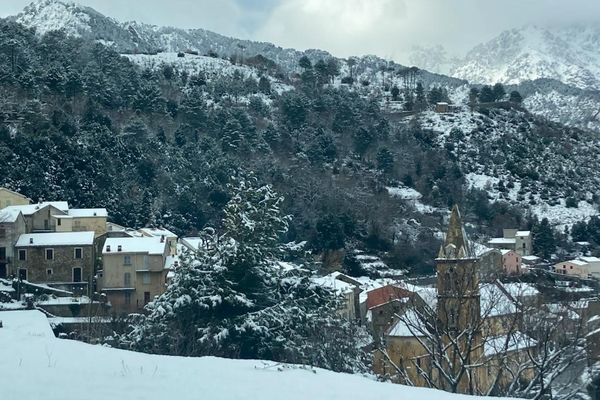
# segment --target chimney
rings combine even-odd
[[[106,252],[110,252],[111,250],[110,245],[107,245],[106,248]]]
[[[122,251],[122,246],[120,245],[118,245],[118,247],[117,251],[120,252]]]
[[[161,236],[160,242],[163,243],[164,243],[165,239],[165,237],[166,236],[162,235]]]
[[[31,244],[33,244],[33,237],[30,237],[29,242]]]

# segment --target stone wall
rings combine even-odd
[[[27,269],[27,280],[34,283],[69,282],[73,282],[73,269],[77,267],[82,268],[81,280],[86,282],[93,273],[94,258],[92,245],[86,246],[28,246],[15,248],[14,272],[17,276],[20,269]],[[54,257],[51,261],[46,259],[46,249],[54,249]],[[26,249],[26,260],[19,260],[18,253],[20,249]],[[75,248],[82,248],[82,259],[76,259],[75,257]],[[50,268],[51,274],[47,273]]]

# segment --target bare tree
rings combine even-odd
[[[456,315],[444,315],[445,310],[440,310],[439,299],[437,305],[428,304],[418,292],[405,313],[398,315],[395,329],[407,337],[398,339],[412,342],[419,349],[407,355],[390,354],[389,347],[382,346],[379,350],[382,361],[390,367],[390,377],[403,384],[429,387],[454,392],[488,396],[492,395],[512,396],[538,399],[554,397],[564,399],[571,398],[581,390],[581,386],[575,383],[579,375],[574,369],[583,362],[585,355],[581,319],[568,318],[561,314],[541,313],[539,309],[525,309],[504,293],[499,285],[491,284],[481,287],[480,318],[473,318],[472,298],[464,297],[459,302]],[[470,318],[470,323],[463,325],[464,318]],[[395,339],[388,337],[388,344]]]

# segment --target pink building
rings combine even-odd
[[[504,272],[508,275],[517,275],[521,273],[522,258],[520,254],[513,250],[501,250],[502,256],[502,263]]]

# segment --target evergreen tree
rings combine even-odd
[[[539,223],[534,225],[532,230],[533,240],[533,251],[538,255],[545,259],[549,260],[551,255],[555,252],[556,248],[556,243],[553,229],[552,229],[547,218],[545,218]]]
[[[506,93],[504,86],[500,83],[496,83],[493,87],[492,89],[494,101],[501,101],[505,97]]]
[[[336,313],[340,299],[326,287],[315,285],[307,275],[285,277],[275,261],[280,257],[282,249],[278,238],[287,230],[289,218],[281,214],[280,207],[283,200],[268,186],[259,186],[254,179],[238,181],[230,187],[233,193],[224,211],[224,234],[220,235],[210,227],[201,233],[201,245],[197,252],[186,254],[166,292],[147,306],[148,315],[138,317],[133,322],[132,331],[120,338],[120,346],[153,353],[192,356],[212,355],[237,358],[266,359],[277,361],[308,364],[338,371],[355,372],[365,370],[364,355],[358,348],[355,323],[339,318]]]
[[[515,90],[510,92],[509,101],[515,103],[519,104],[522,103],[523,99],[521,95],[518,91]]]
[[[487,85],[486,85],[481,88],[481,89],[479,93],[479,100],[481,103],[485,103],[494,102],[496,98],[494,93],[491,87]]]
[[[299,66],[305,70],[312,69],[312,64],[309,58],[305,55],[299,59]]]

